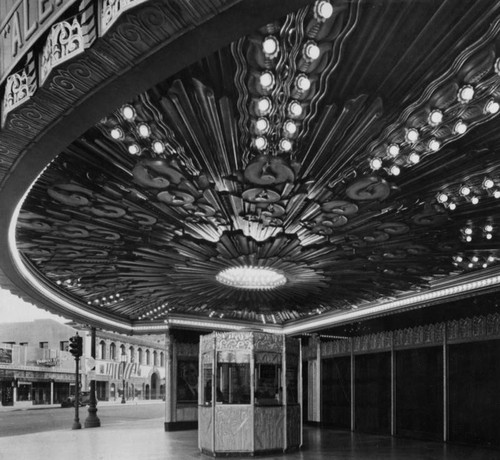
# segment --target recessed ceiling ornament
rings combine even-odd
[[[264,290],[273,289],[286,284],[287,280],[283,274],[271,268],[250,266],[244,266],[240,267],[232,267],[224,270],[216,275],[216,279],[221,283],[228,286],[241,289],[258,290]]]

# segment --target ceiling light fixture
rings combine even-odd
[[[491,114],[496,114],[500,109],[500,104],[494,100],[492,99],[488,101],[485,106],[485,112]]]
[[[264,137],[260,136],[256,138],[255,137],[254,143],[255,147],[259,150],[264,150],[267,146],[267,139]]]
[[[134,143],[128,146],[128,150],[130,154],[134,155],[138,155],[140,152],[140,148],[138,144]]]
[[[269,126],[269,122],[266,118],[262,118],[257,119],[256,124],[255,123],[256,128],[259,132],[264,133],[268,130]]]
[[[408,156],[408,160],[410,164],[418,164],[420,161],[420,154],[419,156],[416,152],[413,152]]]
[[[464,134],[467,130],[467,125],[461,120],[459,120],[454,126],[453,130],[455,134]]]
[[[440,110],[436,109],[431,111],[428,118],[428,121],[430,125],[435,126],[439,125],[443,120],[443,114]]]
[[[315,14],[318,20],[324,21],[324,20],[328,19],[332,16],[333,12],[333,6],[327,1],[320,1],[316,3],[315,8]]]
[[[287,134],[292,135],[296,133],[297,129],[297,125],[292,121],[291,120],[287,120],[284,124],[284,129]]]
[[[305,59],[309,61],[313,61],[319,58],[320,54],[320,48],[314,42],[310,41],[305,44],[304,49],[304,55]]]
[[[409,128],[406,132],[406,136],[405,137],[407,142],[411,143],[415,143],[419,138],[419,133],[417,129],[413,128]]]
[[[441,146],[441,144],[437,139],[433,138],[429,141],[428,146],[429,150],[435,152],[439,150]]]
[[[291,150],[292,148],[292,143],[287,139],[281,139],[279,143],[279,147],[281,151],[287,152]]]
[[[152,145],[153,151],[158,154],[164,153],[165,147],[163,143],[164,142],[159,141],[154,141]]]
[[[302,107],[300,103],[296,101],[291,101],[288,107],[289,114],[293,117],[299,117],[301,116],[303,111]]]
[[[242,266],[238,267],[234,267],[223,270],[216,275],[217,281],[228,286],[241,289],[256,290],[267,290],[276,288],[284,285],[287,281],[286,277],[281,273],[271,268],[248,266]]]
[[[129,121],[134,119],[135,117],[135,112],[134,108],[130,105],[126,105],[122,107],[121,112],[124,118]]]
[[[274,85],[274,76],[271,72],[267,71],[265,71],[260,75],[259,80],[259,81],[261,85],[264,89],[269,89],[273,87]]]
[[[279,48],[279,44],[277,39],[273,36],[267,36],[264,40],[262,44],[263,52],[269,57],[274,57],[277,53]]]
[[[372,170],[379,170],[382,166],[382,161],[379,159],[381,158],[373,158],[370,162],[370,166]]]
[[[386,150],[389,155],[389,156],[393,157],[393,158],[398,156],[400,152],[400,149],[398,145],[396,144],[390,144],[387,148],[387,150]]]
[[[142,123],[138,125],[138,132],[141,137],[146,138],[150,136],[151,132],[151,130],[149,126],[145,123]]]
[[[296,86],[299,90],[304,91],[306,91],[310,89],[311,83],[309,79],[305,74],[302,74],[296,77]]]
[[[264,97],[259,99],[257,103],[257,107],[261,115],[264,115],[268,113],[271,109],[272,105],[270,99],[266,97]]]

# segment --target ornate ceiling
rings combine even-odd
[[[26,266],[45,286],[91,312],[140,324],[147,321],[161,322],[173,317],[235,320],[282,325],[319,315],[357,310],[370,303],[428,289],[437,283],[467,274],[496,273],[500,256],[500,170],[498,117],[500,98],[500,15],[494,2],[430,2],[320,1],[262,26],[117,107],[60,152],[34,183],[21,208],[16,227],[16,244]],[[217,274],[232,267],[264,267],[286,277],[286,283],[267,289],[242,288],[219,282]]]

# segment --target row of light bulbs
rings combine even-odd
[[[269,145],[268,140],[265,135],[271,130],[270,122],[267,116],[273,111],[273,103],[269,97],[263,96],[256,101],[256,111],[258,117],[254,124],[255,129],[257,136],[252,139],[252,146],[258,150],[263,151],[267,149]],[[295,120],[303,115],[303,108],[300,102],[296,99],[292,99],[287,106],[287,114],[289,118],[283,123],[283,136],[278,143],[278,149],[282,152],[290,152],[293,147],[292,139],[296,134],[298,130],[298,126]],[[272,35],[267,35],[262,42],[262,50],[267,59],[273,59],[277,57],[280,51],[280,47],[278,39]],[[333,7],[329,1],[322,0],[315,3],[314,8],[314,13],[315,19],[319,22],[323,22],[330,18],[333,14]],[[306,62],[312,62],[320,58],[321,52],[320,48],[317,43],[312,40],[308,40],[302,47],[302,56]],[[271,91],[274,87],[276,83],[276,78],[272,71],[266,70],[259,75],[259,83],[264,93]],[[304,73],[300,73],[295,77],[294,84],[295,91],[300,95],[309,90],[312,84],[310,78]]]
[[[480,233],[486,240],[491,240],[493,237],[494,226],[488,221],[484,226],[475,229],[472,225],[468,225],[461,229],[462,239],[466,242],[471,243],[474,235]]]
[[[110,306],[110,305],[118,303],[120,301],[125,300],[121,297],[120,293],[116,293],[108,296],[104,296],[100,298],[95,298],[94,300],[90,300],[86,303],[89,305],[102,306]]]
[[[385,158],[375,157],[370,160],[370,168],[375,171],[383,168],[389,175],[396,176],[400,174],[401,170],[397,164],[391,164],[397,159],[399,160],[402,147],[415,145],[421,138],[421,134],[419,130],[415,128],[405,128],[405,145],[401,145],[394,143],[387,145]],[[475,91],[473,85],[464,85],[458,90],[457,97],[457,101],[462,104],[466,104],[472,101],[475,95]],[[445,117],[443,112],[438,109],[434,109],[429,113],[427,121],[430,126],[434,128],[442,124]],[[485,115],[494,115],[498,113],[500,109],[500,105],[495,99],[491,98],[485,104],[483,111]],[[468,129],[467,123],[463,119],[458,119],[453,126],[452,131],[455,136],[460,136],[466,133]],[[398,161],[398,163],[408,166],[412,166],[419,163],[421,159],[419,154],[415,151],[411,151],[406,157],[404,162]],[[431,153],[437,152],[441,147],[441,143],[437,138],[433,137],[426,142],[425,150]]]
[[[137,318],[140,320],[145,319],[155,320],[164,315],[173,309],[173,307],[171,307],[167,309],[169,303],[165,303],[160,306],[151,309]]]
[[[500,188],[497,188],[494,180],[489,177],[485,177],[480,188],[467,184],[462,184],[456,193],[451,197],[449,192],[447,193],[442,191],[437,194],[436,199],[437,202],[452,211],[456,209],[460,201],[464,201],[473,205],[477,205],[483,196],[489,197],[491,196],[496,199],[500,199]]]
[[[151,127],[146,122],[142,122],[137,124],[136,128],[135,128],[137,136],[145,141],[150,141],[150,147],[153,152],[157,154],[161,154],[165,152],[166,146],[162,141],[155,139],[151,139],[152,133]],[[130,123],[134,122],[136,115],[135,109],[131,105],[127,104],[121,107],[120,112],[124,119]],[[110,129],[109,134],[112,139],[121,141],[125,140],[125,133],[122,127],[116,126]],[[132,155],[140,155],[142,151],[141,146],[136,142],[130,142],[127,147],[128,152]]]
[[[490,265],[496,261],[496,256],[490,255],[486,257],[482,257],[475,255],[468,257],[460,255],[453,256],[453,264],[458,267],[461,267],[469,269],[480,268],[486,268]]]

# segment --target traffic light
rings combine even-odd
[[[70,342],[69,346],[69,350],[72,355],[76,358],[78,358],[82,356],[82,337],[78,336],[78,333],[76,336],[70,337],[69,342]]]

